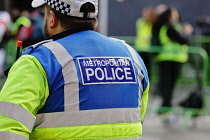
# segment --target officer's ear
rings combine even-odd
[[[50,14],[50,21],[49,26],[50,28],[54,28],[58,26],[58,19],[53,11],[51,9]]]

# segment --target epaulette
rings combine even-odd
[[[25,51],[30,48],[35,48],[40,45],[45,44],[45,43],[53,41],[52,39],[48,39],[50,40],[45,40],[37,43],[28,47],[24,48],[22,52],[26,52]]]
[[[109,38],[116,41],[120,41],[124,43],[127,41],[121,39],[110,37]]]

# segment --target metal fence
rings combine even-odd
[[[195,66],[195,70],[198,75],[194,75],[194,82],[198,82],[200,85],[202,89],[203,108],[199,109],[195,108],[191,108],[175,107],[170,108],[171,112],[175,113],[176,114],[180,114],[184,115],[183,127],[186,127],[188,120],[195,116],[196,115],[207,115],[209,114],[208,109],[210,108],[210,104],[208,105],[207,103],[208,95],[210,95],[210,91],[208,90],[210,85],[210,81],[209,64],[209,57],[207,52],[203,47],[199,46],[189,46],[188,53],[189,55],[193,57],[197,56],[195,60],[199,65],[200,66]],[[199,42],[199,45],[204,42],[210,42],[209,37],[194,36],[191,40],[191,44],[195,44]],[[134,45],[134,41],[135,37],[131,36],[112,36],[112,37],[124,40],[131,46],[134,48],[136,48]],[[156,54],[161,52],[164,50],[159,46],[151,46],[149,50],[145,51],[145,50],[141,52],[146,52],[152,54]],[[155,106],[151,106],[149,103],[148,107],[148,111],[151,112],[156,112],[162,107]],[[150,80],[151,78],[151,83],[159,76],[153,71]],[[186,75],[182,75],[181,74],[180,79],[184,79]],[[156,68],[152,68],[152,70],[157,70],[156,65],[151,66]],[[199,79],[201,81],[195,81]],[[162,108],[163,110],[168,108]],[[191,62],[187,62],[186,64],[190,63]],[[154,58],[155,57],[151,58],[154,59]],[[155,61],[157,60],[152,60]]]

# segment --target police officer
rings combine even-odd
[[[93,31],[96,27],[97,22],[98,0],[32,0],[32,6],[37,7],[44,5],[45,16],[44,21],[45,34],[48,39],[30,47],[26,50],[13,66],[10,71],[6,82],[0,94],[0,136],[2,139],[9,140],[43,139],[54,140],[60,139],[64,140],[79,139],[132,139],[139,140],[142,134],[142,124],[145,115],[148,97],[149,83],[146,69],[142,60],[134,50],[123,41],[106,37],[98,33]]]
[[[147,52],[150,48],[151,46],[152,28],[153,24],[155,20],[155,13],[153,8],[149,6],[150,7],[147,7],[143,8],[142,13],[142,17],[138,18],[136,22],[136,37],[134,43],[134,48],[139,54],[143,59],[148,71],[149,75],[151,74],[151,70],[152,56],[151,54]]]

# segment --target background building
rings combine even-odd
[[[124,35],[131,36],[135,35],[135,25],[136,19],[140,16],[142,8],[146,6],[150,6],[154,7],[161,3],[168,4],[169,6],[173,6],[177,8],[179,12],[182,19],[182,22],[188,22],[194,26],[195,28],[196,26],[196,19],[201,16],[210,16],[209,9],[210,9],[210,5],[209,0],[184,0],[180,1],[174,0],[120,0],[124,2],[119,2],[119,0],[109,0],[109,11],[108,9],[109,14],[108,15],[109,19],[108,23],[109,27],[108,30],[108,34],[112,36],[115,35]]]
[[[168,5],[176,7],[180,13],[183,22],[188,22],[194,26],[195,28],[196,26],[196,19],[201,16],[210,16],[209,10],[210,6],[209,0],[186,0],[182,1],[172,0],[99,0],[100,4],[99,13],[99,18],[101,22],[99,22],[101,30],[102,33],[112,36],[135,36],[135,24],[136,20],[140,15],[142,9],[146,6],[150,6],[154,7],[161,3],[168,4]],[[26,9],[30,10],[31,8],[30,4],[32,0],[1,0],[0,3],[0,10],[9,10],[12,8]]]

